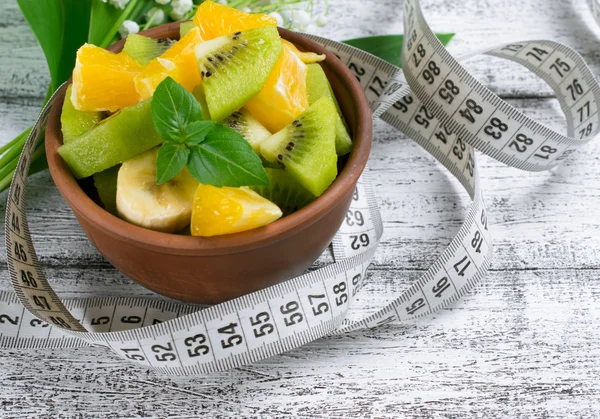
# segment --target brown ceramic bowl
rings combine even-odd
[[[281,36],[295,44],[299,49],[326,54],[328,58],[322,63],[353,135],[354,149],[337,178],[325,193],[311,204],[293,214],[264,227],[241,233],[205,238],[160,233],[134,226],[112,215],[93,201],[74,177],[57,151],[62,142],[60,115],[66,88],[62,89],[51,111],[46,132],[46,151],[51,174],[58,189],[73,210],[87,236],[108,261],[123,273],[142,285],[160,294],[184,301],[209,304],[222,302],[266,287],[301,274],[314,262],[329,244],[345,217],[351,201],[355,185],[367,162],[372,140],[372,123],[370,107],[359,83],[342,62],[319,45],[295,33],[280,28]],[[179,23],[160,26],[149,30],[143,34],[156,38],[179,38]],[[121,40],[107,49],[119,52],[124,44]]]

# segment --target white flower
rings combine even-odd
[[[216,2],[223,5],[227,5],[227,0],[219,0]]]
[[[311,23],[311,18],[310,14],[303,10],[294,10],[292,13],[292,20],[294,25],[299,27],[303,27],[309,25],[307,24]]]
[[[135,22],[131,20],[125,20],[122,24],[119,29],[119,34],[120,34],[122,38],[124,38],[129,34],[133,34],[138,33],[140,29],[138,24]]]
[[[327,25],[328,20],[325,14],[324,15],[323,13],[318,15],[315,21],[316,25],[320,27],[323,27]]]
[[[311,23],[302,28],[302,32],[305,33],[310,34],[315,32],[317,27],[315,24]]]
[[[169,3],[172,0],[155,0],[155,2],[161,5],[165,5]]]
[[[284,19],[282,15],[280,13],[276,12],[272,12],[268,15],[276,19],[277,23],[278,26],[282,27],[284,24]]]
[[[165,17],[165,13],[162,9],[157,7],[152,7],[145,15],[146,22],[147,22],[151,25],[155,24],[157,25],[163,22]]]
[[[108,2],[115,7],[120,9],[124,9],[127,4],[128,4],[130,0],[109,0]]]
[[[170,13],[170,17],[174,20],[179,20],[183,18],[192,8],[193,4],[192,0],[173,0],[171,4],[173,9]]]
[[[243,7],[239,9],[241,11],[245,13],[251,13],[251,9],[248,7]]]

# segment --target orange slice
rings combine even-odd
[[[191,223],[191,235],[196,236],[210,236],[235,233],[252,229],[266,225],[276,220],[282,216],[281,210],[273,203],[246,187],[237,188],[227,187],[218,188],[214,186],[200,184],[197,189],[194,198]]]
[[[134,79],[142,69],[138,63],[125,54],[116,54],[99,47],[89,44],[84,44],[77,52],[76,64],[73,73],[73,86],[71,100],[76,110],[84,111],[107,111],[114,112],[125,107],[136,104],[140,99],[135,87]]]
[[[317,54],[313,52],[303,52],[297,49],[296,46],[288,41],[282,39],[282,42],[290,48],[292,52],[306,64],[310,64],[320,62],[326,59],[326,54]]]
[[[144,99],[151,97],[155,90],[162,80],[169,76],[171,77],[189,91],[191,91],[201,82],[201,78],[197,62],[194,51],[194,46],[201,42],[200,32],[198,28],[194,28],[164,53],[160,56],[152,60],[135,78],[135,86],[141,98]]]
[[[226,6],[210,1],[205,1],[199,6],[194,19],[194,23],[200,30],[202,40],[210,40],[223,35],[229,35],[239,31],[244,31],[269,25],[273,26],[277,26],[277,20],[270,16],[262,14],[249,14],[230,7]]]
[[[287,126],[303,112],[308,106],[306,83],[307,65],[293,52],[296,48],[287,41],[283,41],[283,53],[263,88],[258,94],[248,101],[245,106],[251,114],[255,118],[271,132],[277,132]]]

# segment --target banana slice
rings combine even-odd
[[[199,183],[185,168],[177,176],[161,185],[156,185],[156,161],[158,148],[154,148],[123,163],[118,173],[116,202],[118,215],[125,220],[133,224],[156,231],[171,233],[180,231],[190,224],[194,195]]]

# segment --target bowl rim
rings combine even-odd
[[[325,64],[347,90],[352,100],[352,111],[356,116],[356,126],[353,137],[354,147],[344,167],[335,180],[324,193],[309,205],[264,227],[232,234],[208,237],[189,236],[152,231],[129,223],[110,213],[94,202],[81,188],[57,150],[62,143],[60,117],[66,89],[71,80],[61,88],[51,110],[46,131],[46,151],[50,173],[59,191],[77,215],[98,226],[113,238],[151,250],[158,250],[164,253],[201,255],[205,256],[240,252],[265,246],[284,239],[309,226],[323,217],[342,201],[350,189],[353,189],[365,167],[369,156],[372,140],[372,117],[370,105],[359,82],[346,66],[333,54],[320,45],[299,34],[282,28],[278,28],[282,38],[291,42],[301,49],[312,51],[326,55]],[[142,35],[159,38],[179,31],[180,22],[174,22],[141,32]],[[111,45],[108,50],[118,52],[123,48],[124,39]]]

